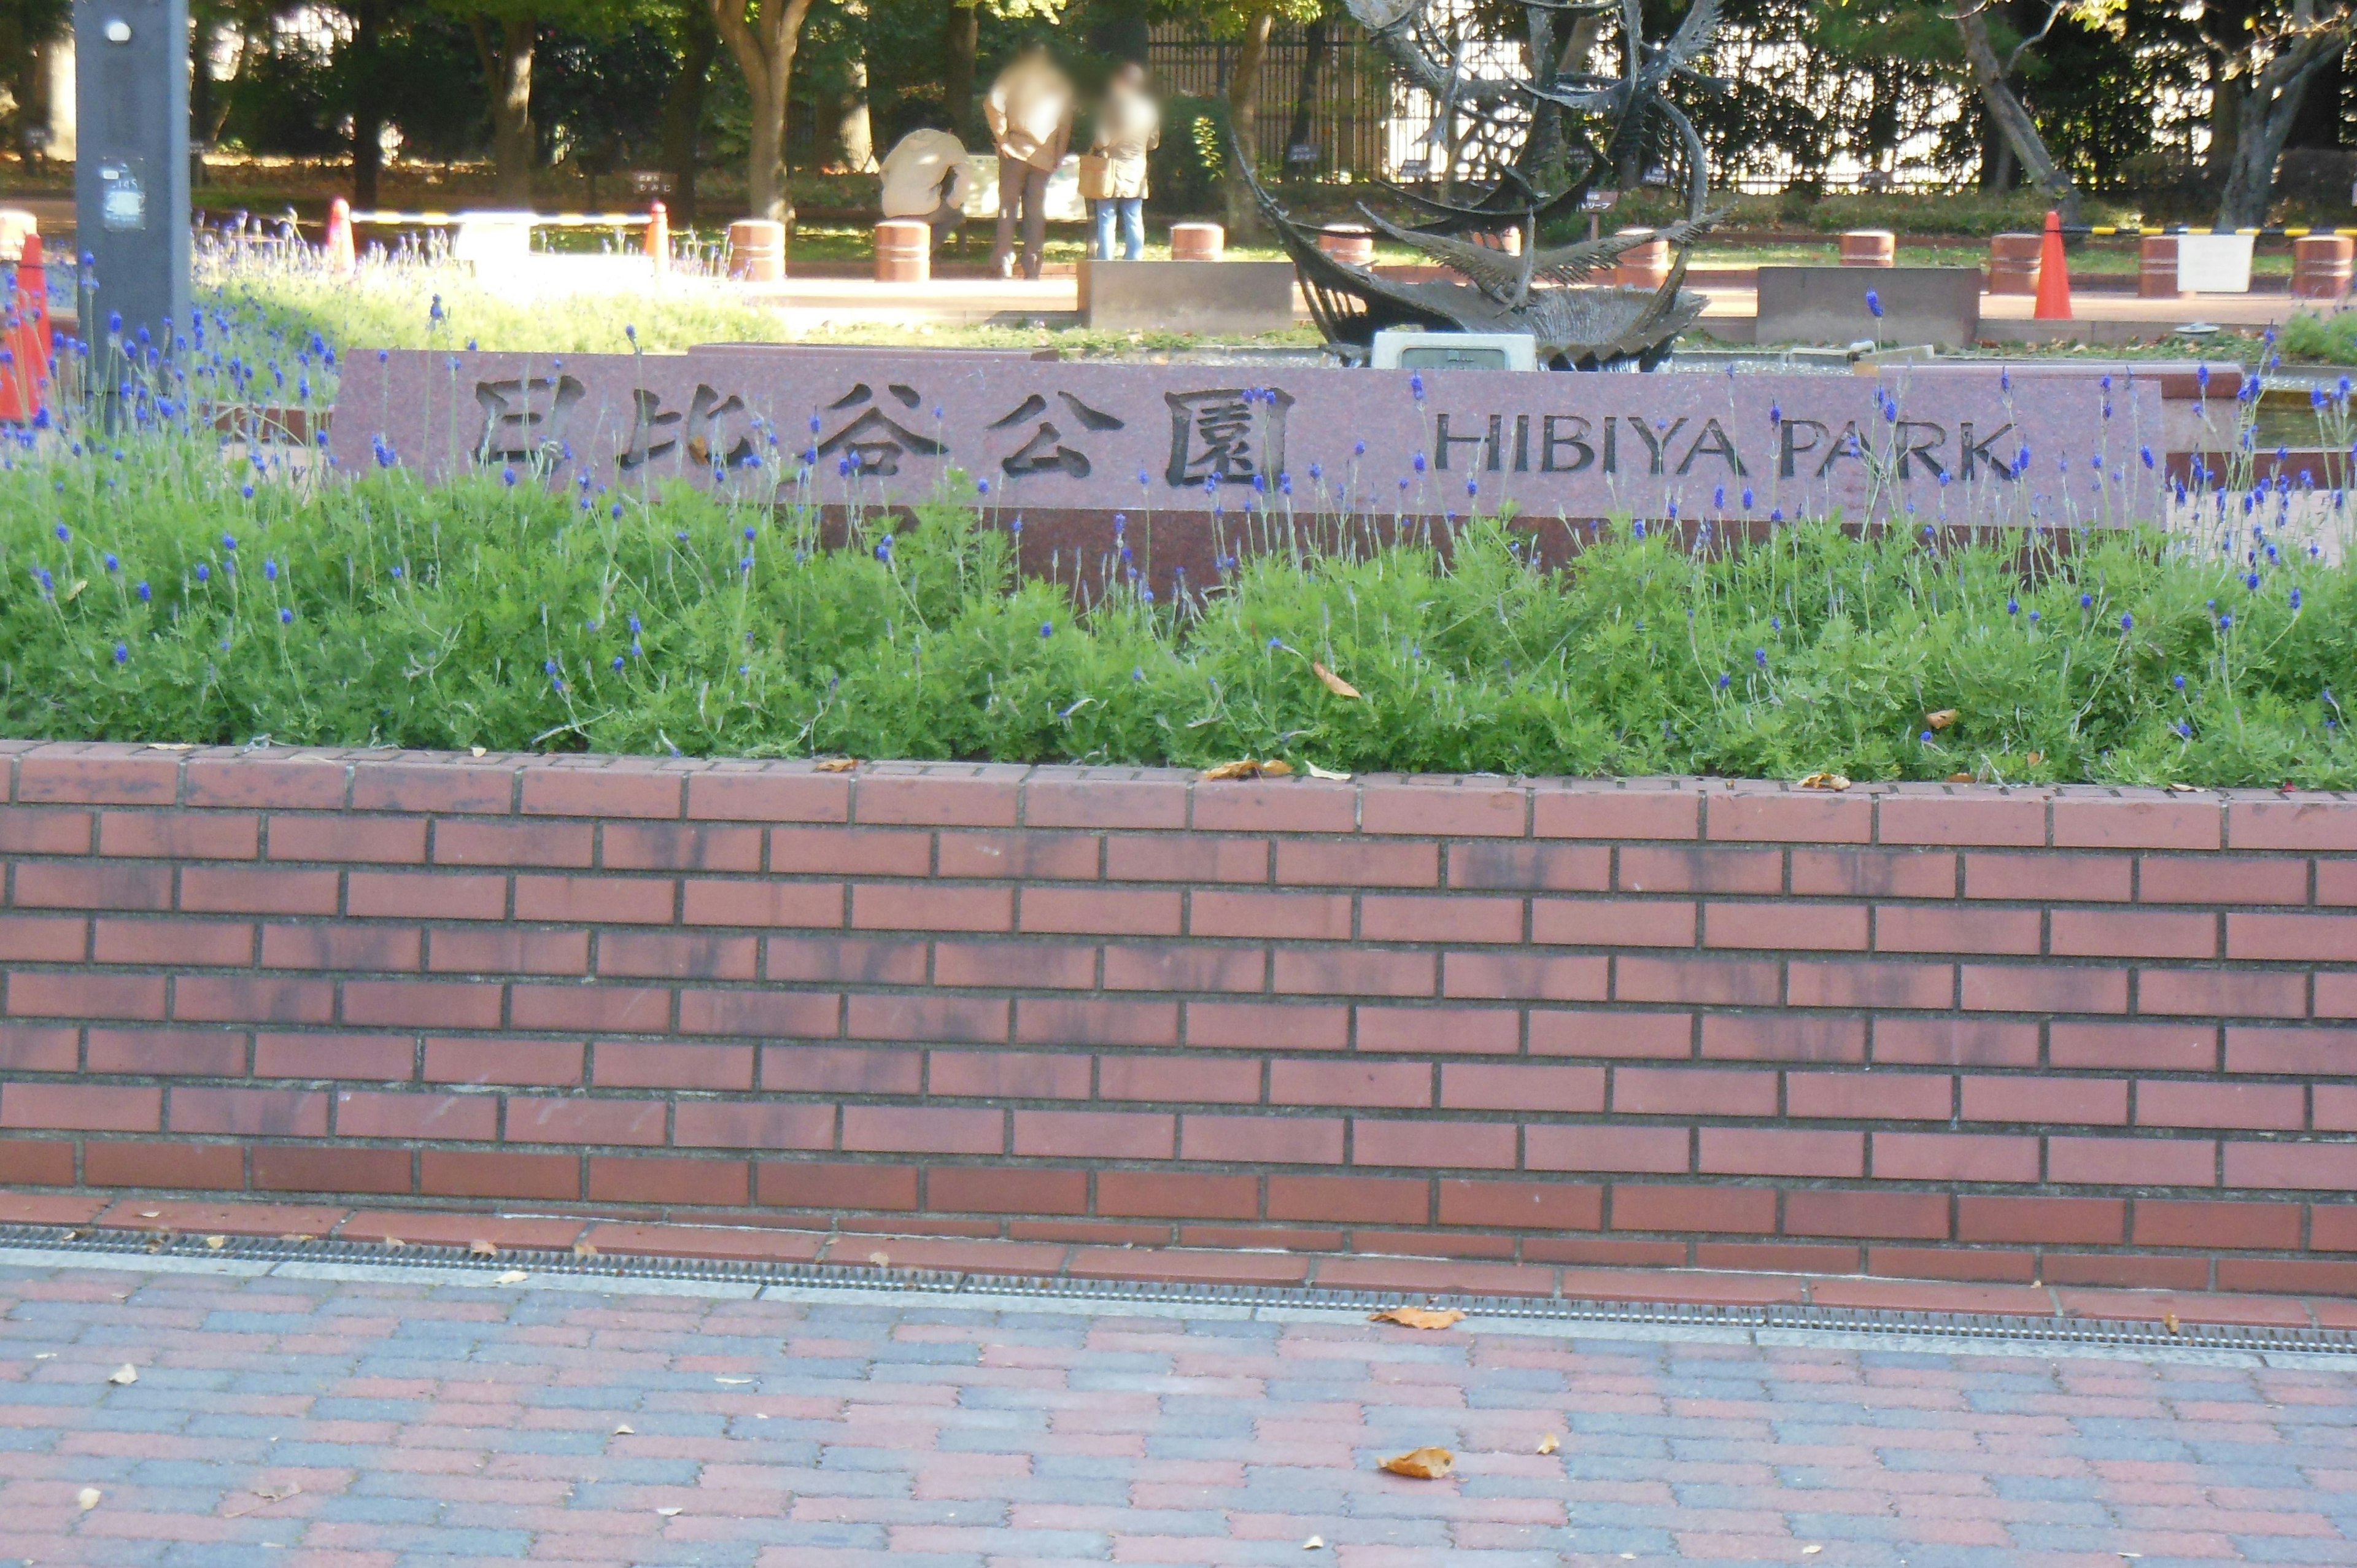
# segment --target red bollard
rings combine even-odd
[[[2058,212],[2050,209],[2044,231],[2033,320],[2072,320],[2072,307]]]
[[[660,277],[667,272],[669,252],[667,208],[661,200],[651,203],[644,232],[644,251],[652,263],[653,272]]]
[[[350,202],[339,196],[331,200],[322,248],[322,261],[330,271],[348,276],[356,270],[356,250],[351,222]]]
[[[0,368],[0,421],[23,422],[33,420],[45,405],[52,369],[49,317],[46,283],[46,269],[38,235],[27,234],[16,276],[16,293],[7,330],[0,339],[8,350],[8,362]]]

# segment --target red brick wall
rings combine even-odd
[[[2263,1290],[2357,1291],[2357,799],[2258,794],[1864,787],[1838,795],[1691,780],[1511,784],[1490,779],[1202,784],[1174,773],[879,764],[833,776],[793,765],[16,746],[2,748],[0,1183],[687,1211],[953,1233]]]

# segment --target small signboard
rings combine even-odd
[[[2209,234],[2190,233],[2178,236],[2179,289],[2181,293],[2241,294],[2249,292],[2255,237],[2249,234]]]

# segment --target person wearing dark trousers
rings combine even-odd
[[[1044,45],[1028,45],[994,83],[985,102],[985,117],[999,159],[999,215],[992,263],[996,276],[1012,277],[1017,218],[1021,223],[1023,276],[1035,279],[1040,275],[1045,237],[1045,208],[1049,179],[1065,155],[1071,138],[1074,104],[1073,86],[1051,58]]]

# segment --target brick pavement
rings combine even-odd
[[[767,1299],[710,1284],[685,1294],[451,1283],[398,1269],[322,1271],[343,1278],[135,1272],[113,1267],[0,1267],[0,1563],[218,1564],[751,1564],[758,1568],[1042,1568],[1082,1563],[1334,1563],[1339,1568],[1523,1568],[1690,1561],[2097,1568],[2122,1561],[2357,1563],[2357,1360],[2266,1365],[2256,1357],[2033,1358],[1733,1342],[1613,1340],[1460,1329],[1424,1335],[1329,1315],[1160,1316],[975,1309],[925,1296]],[[1431,1442],[1459,1451],[1458,1477],[1423,1483],[1378,1474],[1380,1455]]]

